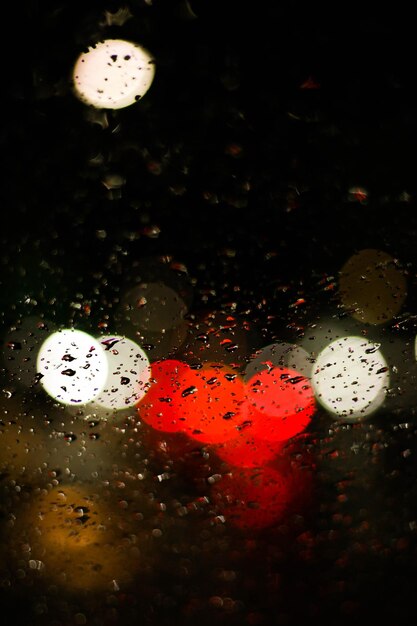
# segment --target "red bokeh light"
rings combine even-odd
[[[150,387],[138,406],[140,418],[158,431],[169,432],[181,432],[202,443],[215,445],[217,456],[234,467],[258,467],[273,459],[280,448],[279,444],[302,432],[308,424],[315,410],[314,393],[309,381],[294,370],[281,367],[272,367],[254,375],[246,385],[238,374],[229,366],[217,364],[207,364],[197,370],[178,360],[164,360],[153,363]]]
[[[191,370],[187,371],[181,380],[182,392],[181,414],[184,419],[184,431],[191,437],[203,443],[219,443],[237,436],[239,432],[238,428],[245,419],[247,405],[245,401],[245,385],[242,379],[229,367],[222,365],[205,365],[199,371]]]
[[[139,414],[141,419],[157,430],[165,432],[177,432],[182,430],[184,424],[181,413],[183,401],[182,392],[184,388],[182,381],[187,374],[192,371],[188,365],[178,360],[164,360],[155,362],[151,366],[151,373],[150,386],[144,397],[138,405]]]
[[[313,389],[308,379],[292,369],[281,367],[274,367],[256,374],[247,382],[247,396],[248,406],[247,419],[251,424],[248,430],[253,437],[270,441],[285,441],[302,432],[308,425],[315,410],[315,401]]]

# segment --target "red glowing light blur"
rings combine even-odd
[[[167,432],[182,432],[201,443],[216,444],[216,452],[219,457],[231,465],[242,467],[254,467],[264,464],[274,457],[279,450],[278,442],[286,441],[304,430],[308,424],[315,410],[314,392],[308,380],[293,369],[281,367],[272,367],[256,374],[246,384],[230,367],[223,365],[206,365],[197,371],[179,360],[163,360],[152,364],[151,383],[148,391],[138,406],[141,419],[157,430]]]
[[[272,468],[267,467],[260,469],[240,469],[223,476],[219,482],[214,484],[211,490],[212,499],[219,506],[219,514],[223,514],[228,522],[244,530],[252,529],[259,530],[266,528],[278,522],[283,516],[291,501],[291,481],[287,480],[284,474]]]
[[[181,419],[181,412],[184,399],[181,394],[184,388],[182,381],[188,372],[192,372],[189,366],[182,362],[177,360],[163,360],[155,362],[151,366],[151,373],[150,386],[144,397],[138,405],[140,418],[155,429],[164,432],[177,432],[182,430],[184,422]]]
[[[207,365],[197,371],[191,370],[185,373],[181,381],[182,391],[181,413],[184,420],[184,432],[194,439],[204,443],[217,443],[225,441],[238,435],[238,428],[244,420],[246,407],[244,382],[232,369],[222,365]]]
[[[285,444],[280,441],[268,441],[264,439],[255,438],[248,432],[245,429],[234,438],[214,446],[214,450],[218,457],[224,461],[230,466],[249,468],[260,467],[273,460]]]
[[[301,375],[297,371],[282,367],[274,367],[256,374],[247,382],[247,397],[249,406],[247,418],[251,423],[250,432],[254,437],[271,441],[285,441],[303,431],[308,425],[315,410],[314,392],[307,378]]]

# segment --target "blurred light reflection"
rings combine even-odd
[[[355,318],[363,323],[374,324],[383,324],[389,322],[401,309],[407,294],[407,284],[404,272],[399,267],[397,261],[384,251],[372,249],[364,249],[350,257],[340,271],[339,280],[339,295],[344,308]]]
[[[213,448],[218,457],[230,466],[246,468],[262,467],[275,458],[285,444],[283,441],[271,441],[264,439],[257,438],[251,435],[250,428],[243,428],[235,438],[214,445]]]
[[[32,561],[41,563],[42,576],[67,589],[80,590],[109,590],[113,581],[119,586],[129,582],[139,567],[139,552],[131,542],[122,541],[123,534],[118,527],[120,514],[107,505],[99,495],[86,485],[60,485],[49,490],[40,490],[34,493],[26,509],[19,511],[10,540],[16,556],[22,562],[27,561],[27,570],[31,568]],[[25,550],[25,546],[29,546],[29,551]]]
[[[116,410],[125,409],[136,404],[144,396],[151,373],[148,358],[144,351],[134,342],[126,337],[110,335],[101,337],[99,341],[104,350],[107,361],[108,369],[107,379],[102,390],[95,399],[96,403],[107,408]]]
[[[318,401],[331,413],[339,418],[347,420],[355,420],[365,418],[373,412],[383,404],[389,383],[389,369],[384,357],[379,349],[380,345],[367,340],[361,337],[349,336],[337,340],[329,344],[319,355],[316,362],[312,378],[312,382]]]
[[[286,367],[296,371],[308,378],[311,376],[313,360],[308,352],[300,346],[284,342],[278,342],[262,348],[254,353],[245,369],[244,377],[246,381],[256,374],[272,366]]]
[[[40,381],[47,393],[60,402],[67,404],[84,404],[96,398],[104,386],[108,372],[108,366],[106,357],[99,342],[85,332],[73,329],[64,329],[50,335],[44,342],[39,351],[37,361],[37,370],[41,377]]]
[[[245,386],[243,380],[231,369],[223,365],[205,365],[199,370],[188,370],[182,378],[182,397],[181,412],[184,419],[184,430],[190,437],[205,443],[218,443],[237,436],[239,427],[246,419]]]
[[[155,429],[165,432],[177,432],[181,430],[183,421],[181,409],[183,387],[181,382],[187,371],[190,369],[188,365],[176,360],[168,359],[152,363],[151,368],[151,376],[146,394],[138,406],[139,417]]]
[[[250,432],[253,436],[271,441],[285,441],[302,432],[309,424],[316,409],[314,393],[308,379],[295,370],[281,367],[271,367],[254,375],[247,383],[247,394],[249,409],[247,418],[250,423]]]
[[[186,339],[188,331],[188,326],[184,317],[187,313],[191,297],[186,274],[177,272],[167,263],[157,259],[149,259],[140,264],[135,270],[141,279],[140,283],[125,290],[122,294],[119,307],[115,315],[115,324],[119,333],[131,338],[145,347],[151,360],[155,361],[162,358],[166,358],[178,351]]]
[[[83,52],[76,61],[73,71],[74,90],[77,97],[87,104],[102,109],[120,109],[131,105],[138,101],[148,90],[153,80],[155,72],[154,61],[148,51],[136,43],[115,39],[107,39],[89,47],[87,52]]]

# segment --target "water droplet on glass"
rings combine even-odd
[[[76,374],[76,371],[72,369],[68,368],[64,370],[60,373],[63,375],[72,377],[73,376]]]
[[[193,386],[191,386],[187,388],[181,393],[182,397],[186,397],[193,394],[197,392],[197,387]]]

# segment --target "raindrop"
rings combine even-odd
[[[72,369],[68,368],[68,369],[62,371],[61,373],[62,375],[71,376],[71,377],[75,375],[76,373],[76,371]]]
[[[5,345],[11,350],[21,350],[22,348],[22,344],[19,342],[9,342]]]
[[[197,392],[197,387],[193,386],[191,386],[187,388],[181,393],[182,397],[186,397],[193,394]]]
[[[289,382],[294,385],[298,383],[302,382],[306,380],[305,377],[301,376],[298,376],[290,378],[289,377],[288,382]]]
[[[380,344],[374,344],[374,345],[366,349],[365,348],[365,353],[368,354],[372,354],[376,352],[380,347]]]
[[[116,344],[122,339],[119,337],[115,337],[117,338],[112,337],[104,340],[101,340],[100,343],[105,346],[105,350],[111,350],[115,344]]]
[[[64,440],[70,443],[71,443],[77,439],[77,436],[73,433],[68,433],[64,435]]]

